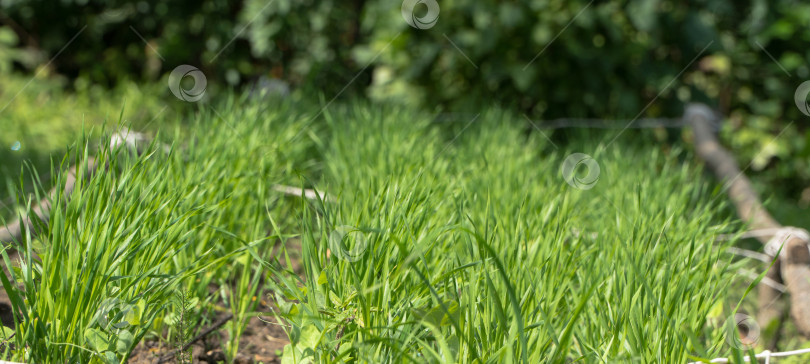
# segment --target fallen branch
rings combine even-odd
[[[764,263],[770,264],[773,260],[773,256],[749,250],[733,247],[729,247],[727,250],[729,253],[749,258],[758,260]]]
[[[277,184],[273,186],[274,190],[288,195],[295,196],[303,196],[308,199],[313,200],[317,200],[319,195],[323,201],[330,202],[335,202],[332,198],[324,193],[313,189],[304,189],[296,187],[291,186],[279,185]]]
[[[158,364],[169,362],[178,352],[182,352],[187,350],[196,342],[218,329],[234,317],[233,314],[228,314],[212,324],[211,326],[197,335],[185,344],[184,344],[180,350],[176,349],[173,350],[163,356],[158,360]]]
[[[14,332],[6,338],[5,339],[1,344],[0,342],[0,347],[3,347],[10,344],[10,342],[9,341],[15,336],[16,332]],[[24,364],[15,362],[0,360],[0,364]]]
[[[696,151],[718,178],[724,182],[729,198],[735,206],[739,217],[750,225],[751,229],[767,232],[755,237],[766,246],[765,252],[772,257],[781,249],[775,265],[767,272],[766,277],[775,282],[783,283],[790,294],[790,311],[798,329],[805,337],[810,337],[810,289],[810,250],[808,246],[810,238],[804,230],[781,226],[764,208],[749,180],[740,169],[733,155],[723,148],[718,141],[711,127],[717,116],[708,106],[701,104],[689,104],[685,112],[684,119],[691,125],[694,133]],[[760,310],[758,320],[760,327],[766,327],[774,320],[778,320],[783,310],[773,303],[778,300],[780,292],[762,283],[759,287]]]
[[[0,243],[20,243],[27,228],[34,235],[40,232],[35,228],[35,218],[44,226],[48,225],[51,203],[59,194],[58,186],[51,189],[45,197],[31,209],[32,214],[24,214],[6,225],[0,225]],[[139,155],[144,152],[142,147],[149,144],[152,140],[143,134],[123,128],[118,132],[112,135],[110,139],[110,151],[124,146]],[[69,198],[79,180],[78,175],[80,169],[84,171],[82,179],[89,179],[98,169],[97,160],[89,156],[83,163],[83,169],[78,165],[72,166],[67,172],[64,188],[62,192],[65,197]],[[319,195],[323,201],[334,202],[332,198],[324,193],[313,189],[305,189],[277,184],[273,186],[273,190],[289,195],[298,196],[303,196],[308,199],[317,200]],[[159,148],[168,154],[171,148],[166,144],[158,144]]]
[[[765,364],[769,364],[771,358],[792,356],[805,354],[810,353],[810,349],[799,349],[801,350],[796,350],[784,352],[772,352],[768,350],[763,351],[759,354],[755,354],[754,358],[759,359],[765,359]],[[708,363],[731,363],[731,360],[727,358],[717,358],[712,360]],[[746,356],[742,358],[746,362],[752,361],[750,356]],[[693,362],[689,364],[698,364],[702,362]]]
[[[786,287],[780,283],[773,280],[767,277],[763,277],[759,284],[764,284],[782,293],[788,292],[787,291]],[[753,281],[758,278],[759,274],[754,272],[741,269],[738,269],[737,273],[747,277]]]
[[[336,335],[336,341],[338,342],[334,350],[336,354],[340,352],[339,350],[341,345],[341,340],[344,334],[344,331],[347,325],[353,321],[355,317],[356,316],[352,315],[344,320],[344,321],[340,326],[337,334]],[[335,357],[335,356],[331,357],[334,361]]]

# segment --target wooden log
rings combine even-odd
[[[701,104],[689,104],[686,109],[684,119],[693,128],[696,152],[718,178],[723,181],[730,199],[734,205],[740,218],[749,224],[751,229],[776,229],[777,234],[764,234],[757,237],[759,241],[770,246],[765,252],[773,256],[780,245],[784,244],[775,264],[767,274],[769,278],[784,282],[790,295],[790,313],[799,331],[806,337],[810,337],[810,271],[810,253],[807,232],[799,229],[782,227],[765,209],[751,183],[739,167],[733,155],[722,147],[711,128],[712,123],[717,121],[717,116],[708,106]],[[758,321],[761,327],[766,327],[781,315],[779,305],[774,303],[780,293],[762,283],[759,287],[760,293],[760,311]],[[779,232],[794,232],[788,236]]]
[[[0,243],[20,243],[27,227],[35,237],[38,234],[36,220],[38,220],[40,226],[47,226],[52,202],[56,197],[59,191],[57,186],[49,191],[46,198],[34,205],[31,209],[32,214],[24,214],[6,225],[0,225]],[[123,147],[139,155],[145,152],[145,146],[153,141],[143,134],[122,128],[119,132],[112,134],[110,140],[110,150]],[[322,192],[311,189],[303,189],[296,187],[280,185],[273,185],[274,190],[288,195],[303,196],[308,199],[315,200],[320,196],[325,202],[334,202],[333,198]],[[69,198],[75,188],[78,178],[77,174],[80,170],[78,165],[74,165],[67,172],[63,193],[65,197]],[[82,178],[87,180],[99,169],[95,158],[89,156],[84,163],[84,172]],[[168,145],[159,144],[157,145],[164,153],[169,153],[171,149]]]

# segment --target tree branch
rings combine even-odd
[[[693,127],[696,151],[718,178],[724,182],[729,197],[735,206],[739,217],[750,225],[750,229],[776,229],[776,233],[759,235],[757,239],[764,244],[773,244],[772,239],[785,229],[765,209],[751,183],[739,167],[732,154],[721,146],[710,126],[717,117],[708,106],[701,104],[689,104],[686,109],[684,119]],[[794,234],[783,241],[774,242],[783,245],[776,263],[767,274],[768,278],[778,282],[783,281],[790,294],[790,312],[800,332],[806,337],[810,337],[810,298],[810,253],[807,238]],[[760,285],[760,310],[758,320],[761,327],[765,327],[780,316],[782,310],[772,303],[779,297],[779,292],[764,284]]]
[[[179,351],[184,351],[191,347],[195,342],[199,340],[218,329],[234,317],[232,313],[223,317],[214,323],[208,328],[183,345],[182,349],[178,351],[177,349],[171,351],[159,359],[158,364],[169,362]]]

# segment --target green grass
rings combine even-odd
[[[560,151],[536,132],[526,138],[516,117],[496,111],[486,112],[468,129],[439,130],[430,126],[428,117],[403,110],[379,110],[357,107],[327,115],[329,141],[321,146],[325,172],[320,185],[339,201],[325,204],[302,225],[306,272],[305,289],[287,289],[286,295],[300,301],[284,314],[293,325],[293,332],[320,333],[314,358],[327,361],[333,356],[379,362],[402,358],[444,362],[559,362],[575,360],[590,362],[684,362],[689,354],[718,353],[714,345],[724,340],[709,328],[732,275],[713,243],[714,235],[730,228],[727,222],[717,221],[710,187],[701,181],[699,171],[681,163],[677,150],[665,154],[656,147],[604,146],[598,143],[567,146]],[[601,177],[592,190],[578,190],[566,184],[559,174],[562,161],[572,151],[590,153],[601,165]],[[348,225],[358,230],[345,241],[366,246],[358,259],[343,259],[326,243],[335,228]],[[344,329],[339,355],[333,334]],[[282,279],[281,288],[294,286],[293,279]]]
[[[731,352],[720,327],[736,304],[725,301],[735,270],[714,237],[736,227],[721,212],[723,193],[704,180],[689,154],[669,146],[644,145],[626,137],[606,146],[613,135],[557,146],[538,133],[527,133],[520,118],[496,109],[483,112],[473,123],[432,124],[430,115],[405,108],[355,103],[331,106],[324,112],[292,102],[255,105],[233,97],[211,109],[202,106],[186,128],[157,138],[174,145],[168,156],[157,149],[140,157],[89,149],[80,141],[75,149],[111,161],[111,169],[97,173],[68,200],[58,197],[47,234],[24,244],[21,268],[13,270],[5,285],[13,299],[18,321],[9,358],[39,362],[123,362],[139,339],[171,336],[171,301],[178,290],[191,292],[197,304],[188,314],[205,323],[211,311],[223,307],[235,314],[226,348],[230,360],[238,351],[238,337],[248,318],[256,315],[254,295],[271,290],[292,343],[284,351],[284,360],[327,362],[639,362],[685,362],[689,356],[711,358]],[[560,170],[564,159],[573,152],[590,154],[602,170],[593,189],[580,190],[563,181]],[[313,187],[329,195],[321,202],[286,196],[271,189],[275,183]],[[291,248],[300,243],[304,276],[290,271]],[[274,244],[285,246],[273,256]]]
[[[58,76],[48,76],[44,74],[36,76],[25,76],[12,73],[2,73],[3,83],[0,89],[0,158],[0,216],[9,217],[14,213],[8,208],[16,198],[14,191],[9,189],[8,185],[17,185],[26,163],[42,173],[43,184],[49,187],[53,183],[51,174],[43,173],[49,171],[51,159],[61,160],[67,152],[66,147],[79,139],[83,132],[99,132],[104,124],[111,124],[121,116],[123,123],[130,125],[136,130],[173,130],[183,114],[194,107],[174,98],[164,84],[147,84],[137,85],[133,82],[123,82],[111,90],[96,86],[89,86],[77,81],[75,92],[64,91],[68,81]],[[30,193],[32,189],[28,188],[23,192]],[[94,139],[100,135],[93,134]]]
[[[8,279],[25,287],[17,290],[13,284],[5,285],[19,314],[14,343],[20,348],[13,357],[38,362],[86,362],[111,356],[123,361],[137,340],[149,334],[162,332],[164,314],[175,289],[190,289],[208,306],[219,303],[210,300],[209,284],[221,286],[223,295],[228,298],[235,292],[248,295],[256,281],[241,282],[232,289],[228,281],[233,271],[259,271],[259,265],[246,253],[249,248],[258,259],[265,259],[277,231],[269,231],[268,213],[288,217],[277,220],[282,227],[295,220],[290,206],[279,203],[281,196],[271,190],[272,183],[296,181],[289,164],[306,151],[303,143],[282,150],[274,147],[295,135],[301,122],[276,112],[253,108],[242,113],[229,113],[231,120],[221,121],[208,114],[201,116],[199,124],[192,124],[190,135],[173,135],[175,151],[167,156],[157,149],[137,159],[123,153],[93,152],[103,161],[110,161],[110,170],[98,172],[75,192],[69,201],[63,196],[57,197],[47,233],[37,240],[29,240],[22,252],[24,264]],[[112,302],[112,316],[122,316],[99,321],[99,313],[106,313],[103,302]],[[125,320],[138,323],[123,329],[109,326]],[[227,123],[240,126],[238,130],[227,130]],[[121,344],[122,337],[135,339]],[[61,166],[75,163],[66,159]]]

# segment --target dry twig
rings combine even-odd
[[[233,314],[228,314],[220,319],[214,323],[208,328],[197,335],[181,347],[181,351],[176,349],[171,351],[159,359],[158,364],[170,362],[169,361],[179,352],[188,350],[194,343],[208,335],[218,329],[234,317]]]

